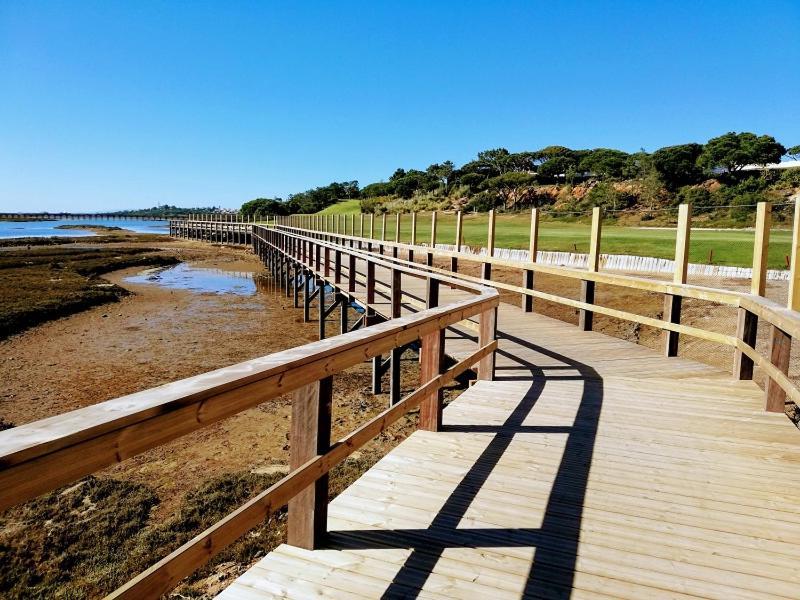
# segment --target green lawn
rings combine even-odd
[[[708,263],[710,257],[713,264],[740,266],[752,266],[754,234],[752,230],[714,230],[697,228],[691,232],[690,261],[696,263]],[[602,231],[601,253],[626,254],[667,258],[674,258],[675,229],[625,227],[606,224]],[[540,225],[539,250],[586,252],[589,244],[589,223],[570,223],[543,219]],[[528,248],[530,223],[528,214],[498,214],[496,225],[496,248]],[[786,229],[772,229],[768,260],[769,268],[786,269],[786,257],[791,253],[791,231]],[[465,214],[463,236],[464,244],[472,246],[486,245],[488,214]],[[456,214],[438,213],[437,243],[454,243]],[[417,215],[417,243],[430,242],[430,213]],[[406,242],[411,240],[411,214],[403,214],[401,218],[400,240]],[[334,205],[341,215],[357,213],[357,200]],[[395,215],[386,215],[386,240],[395,240]],[[382,215],[375,215],[375,237],[381,238]],[[365,235],[369,234],[369,215],[365,215]],[[355,214],[356,233],[358,233],[359,215]]]
[[[360,200],[355,199],[339,202],[329,206],[317,214],[359,214],[361,210]]]

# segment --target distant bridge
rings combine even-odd
[[[173,216],[162,215],[128,215],[116,213],[46,213],[0,213],[0,220],[13,221],[45,221],[69,219],[94,220],[112,220],[116,219],[137,220],[166,220],[177,217]]]

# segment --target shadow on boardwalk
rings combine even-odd
[[[530,380],[530,387],[524,397],[501,426],[484,425],[446,426],[444,431],[493,433],[491,440],[468,472],[457,485],[426,529],[346,531],[331,534],[330,547],[339,549],[408,548],[412,551],[384,593],[383,598],[414,597],[419,594],[446,548],[530,547],[537,549],[522,593],[527,596],[545,594],[551,597],[569,597],[574,580],[584,500],[603,397],[603,381],[591,367],[516,337],[499,333],[498,338],[506,341],[505,348],[520,346],[562,363],[555,366],[541,367],[523,360],[506,349],[497,352],[514,363],[500,368],[497,380]],[[565,448],[549,495],[541,528],[501,528],[467,529],[457,527],[517,433],[567,433]],[[575,380],[583,382],[583,391],[575,419],[571,426],[528,426],[523,425],[548,383],[555,380]],[[504,378],[502,371],[514,372]]]

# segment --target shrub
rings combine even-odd
[[[800,168],[793,168],[791,169],[785,169],[780,175],[778,179],[778,183],[785,186],[796,188],[800,187]]]

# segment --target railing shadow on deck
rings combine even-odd
[[[521,593],[524,597],[545,587],[569,597],[574,582],[584,501],[603,399],[603,380],[592,367],[517,337],[497,332],[499,337],[563,363],[556,366],[541,367],[505,350],[496,351],[519,364],[511,368],[529,371],[531,380],[530,388],[502,425],[444,425],[442,431],[495,433],[493,437],[467,473],[452,491],[426,529],[337,531],[329,534],[329,548],[336,549],[402,548],[412,550],[382,597],[417,597],[447,548],[531,547],[537,549]],[[459,524],[517,434],[554,433],[567,434],[566,444],[547,501],[540,528],[458,528]],[[585,382],[573,424],[569,426],[525,426],[524,422],[534,408],[548,381],[576,380]],[[578,371],[576,375],[549,374],[553,369],[557,372],[566,369]],[[504,381],[503,375],[498,375],[495,380]]]

